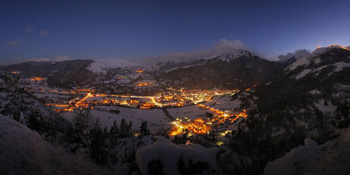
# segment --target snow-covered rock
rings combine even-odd
[[[178,161],[183,159],[186,167],[191,159],[193,163],[202,162],[207,162],[210,170],[214,170],[217,169],[216,158],[216,154],[218,150],[217,148],[206,148],[200,145],[196,144],[188,146],[181,144],[177,145],[171,142],[170,140],[163,137],[160,137],[155,143],[147,147],[139,149],[136,153],[136,160],[142,174],[149,174],[148,164],[154,160],[160,160],[163,165],[164,174],[173,175],[181,174],[178,169]]]

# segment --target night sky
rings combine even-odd
[[[91,1],[87,0],[79,1],[55,1],[51,0],[39,1],[25,0],[21,1],[11,0],[0,0],[0,64],[7,64],[35,58],[47,58],[55,60],[113,58],[132,60],[169,54],[176,52],[191,52],[211,49],[215,45],[223,41],[230,42],[240,42],[256,51],[264,54],[268,57],[272,57],[299,49],[315,49],[318,45],[325,46],[332,44],[350,45],[350,0],[329,0],[325,1],[307,0],[195,0],[159,0]]]

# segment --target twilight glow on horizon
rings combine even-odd
[[[275,0],[225,0],[219,1],[205,0],[201,1],[177,0],[160,0],[144,1],[140,0],[120,1],[92,1],[88,0],[76,1],[30,1],[2,0],[0,4],[0,65],[16,63],[24,60],[46,58],[58,60],[73,59],[86,59],[115,58],[129,60],[134,60],[171,54],[180,52],[184,53],[208,50],[216,46],[239,43],[269,57],[272,57],[299,49],[314,49],[318,46],[325,46],[335,44],[350,46],[350,1],[342,0],[327,1]]]

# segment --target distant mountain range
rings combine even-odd
[[[67,88],[74,86],[88,86],[103,90],[107,90],[113,92],[122,92],[126,90],[130,92],[151,93],[156,89],[158,90],[170,87],[199,88],[203,89],[220,88],[246,88],[255,84],[258,84],[269,79],[285,69],[293,69],[301,65],[306,64],[307,60],[320,52],[329,48],[316,49],[312,54],[305,50],[301,50],[285,55],[281,55],[279,61],[270,61],[262,58],[249,51],[240,49],[233,49],[214,57],[174,60],[169,60],[165,62],[160,62],[150,65],[142,65],[133,63],[123,60],[112,59],[92,60],[76,60],[57,62],[26,62],[3,67],[2,69],[9,72],[14,71],[20,71],[22,77],[32,77],[34,76],[47,77],[49,86]],[[135,87],[136,84],[144,81],[153,82],[153,87]]]

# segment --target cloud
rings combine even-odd
[[[4,43],[6,46],[15,47],[19,45],[19,42],[14,40],[10,40]]]
[[[153,57],[149,57],[139,61],[141,65],[142,64],[154,64],[158,62],[165,62],[173,60],[182,61],[189,61],[199,59],[208,59],[216,57],[223,53],[232,51],[234,49],[241,49],[250,51],[256,54],[257,55],[261,55],[249,47],[244,44],[239,40],[233,40],[221,39],[221,40],[213,44],[213,45],[210,49],[206,50],[190,52],[182,53],[184,52],[177,52],[161,56]]]
[[[33,25],[28,25],[25,27],[25,31],[28,33],[32,33],[34,30],[34,29]]]
[[[18,57],[17,62],[19,62],[19,63],[32,61],[37,62],[48,62],[52,61],[57,62],[70,60],[72,59],[68,56],[56,56],[58,57],[50,58],[45,57],[37,58],[19,58]]]
[[[43,29],[42,31],[41,29],[39,33],[41,34],[39,35],[46,36],[48,35],[48,31]]]
[[[59,57],[56,57],[52,60],[54,61],[58,61],[56,62],[63,61],[72,60],[68,57],[70,56],[57,56]]]
[[[214,44],[213,49],[215,50],[222,51],[224,52],[229,51],[233,49],[240,49],[252,51],[253,50],[244,44],[239,40],[235,40],[231,41],[226,39],[221,39],[220,41]]]

